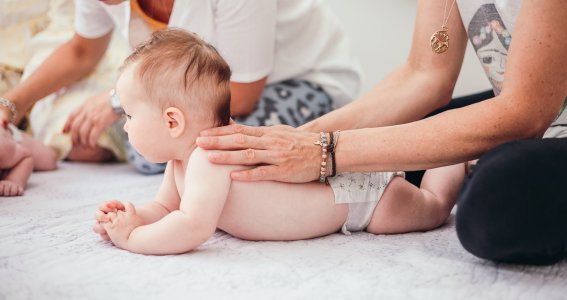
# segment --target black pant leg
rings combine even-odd
[[[457,234],[464,248],[478,257],[501,262],[529,264],[550,264],[561,260],[567,256],[567,138],[560,139],[526,140],[510,142],[495,148],[483,155],[466,180],[458,199],[458,205],[456,218]]]

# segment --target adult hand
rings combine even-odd
[[[89,99],[72,113],[69,117],[63,129],[63,133],[67,133],[71,134],[73,145],[94,148],[101,134],[121,117],[113,111],[108,99],[108,91],[106,91]]]
[[[204,149],[212,150],[208,157],[212,163],[238,165],[260,165],[251,169],[233,172],[231,176],[234,180],[251,181],[270,180],[295,183],[308,182],[318,179],[320,171],[321,155],[321,147],[313,143],[320,139],[319,134],[301,131],[292,127],[282,125],[270,127],[251,127],[238,124],[232,124],[227,126],[214,128],[203,131],[197,141],[197,145]]]

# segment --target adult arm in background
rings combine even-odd
[[[111,38],[112,30],[106,34],[100,37],[92,39],[88,39],[76,34],[67,42],[58,47],[28,78],[15,88],[2,96],[15,103],[18,112],[16,122],[19,123],[26,114],[38,100],[43,98],[56,91],[77,81],[90,73],[96,66],[104,54]],[[0,117],[9,120],[10,112],[4,106],[0,106]]]
[[[567,62],[563,55],[567,49],[567,41],[561,38],[563,28],[567,28],[567,13],[562,0],[539,1],[525,0],[522,5],[509,51],[502,93],[490,100],[442,113],[433,117],[400,125],[342,131],[336,151],[337,171],[374,171],[427,169],[469,160],[500,144],[511,140],[540,137],[556,116],[567,94]],[[413,45],[407,62],[387,79],[388,84],[379,84],[364,101],[367,105],[354,103],[323,120],[335,126],[320,122],[326,131],[356,127],[384,126],[389,124],[375,119],[380,117],[383,103],[396,92],[406,95],[400,108],[385,107],[391,112],[397,112],[389,122],[394,124],[399,123],[422,105],[429,105],[423,111],[430,111],[439,105],[418,103],[415,99],[423,99],[421,94],[431,93],[432,88],[424,85],[415,86],[415,78],[432,78],[431,82],[442,82],[450,77],[442,67],[448,64],[460,69],[466,38],[464,29],[458,13],[452,16],[448,25],[452,43],[447,55],[437,55],[430,50],[427,42],[431,33],[437,29],[442,18],[444,2],[420,0],[419,4]],[[247,149],[235,151],[218,151],[208,156],[214,163],[243,164],[268,164],[246,171],[232,173],[235,180],[273,180],[294,182],[315,180],[318,176],[320,149],[312,144],[318,139],[318,134],[300,131],[285,127],[265,128],[254,128],[233,125],[204,132],[198,143],[202,147],[210,149]],[[456,74],[435,98],[443,96],[448,100],[456,79]],[[414,119],[427,113],[421,112],[414,115]],[[314,129],[324,129],[315,125],[308,126]]]

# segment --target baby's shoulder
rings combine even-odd
[[[215,151],[210,150],[206,150],[199,147],[197,147],[192,153],[189,159],[188,168],[210,169],[214,169],[220,172],[224,171],[227,172],[231,172],[237,170],[241,170],[250,167],[236,165],[232,165],[214,164],[209,161],[209,155]]]

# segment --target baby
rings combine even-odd
[[[1,124],[0,133],[0,196],[22,196],[29,177],[34,169],[39,170],[52,170],[56,168],[56,155],[55,151],[48,147],[33,139],[28,135],[19,131],[14,125],[5,120],[0,120]]]
[[[424,177],[421,190],[407,182],[400,173],[344,173],[330,179],[330,185],[320,183],[290,184],[275,182],[237,182],[231,180],[230,173],[247,167],[210,164],[207,151],[197,147],[195,141],[203,129],[229,124],[230,118],[230,94],[229,85],[231,73],[228,65],[214,48],[194,35],[178,29],[157,32],[147,41],[136,48],[123,64],[116,90],[127,117],[124,128],[132,145],[150,162],[168,162],[162,183],[154,200],[140,207],[114,200],[103,203],[96,214],[96,222],[93,228],[105,240],[109,239],[118,247],[137,253],[157,255],[183,253],[196,248],[212,236],[217,228],[239,238],[250,240],[294,240],[314,238],[341,231],[346,234],[364,230],[375,234],[400,233],[433,229],[444,223],[454,205],[457,192],[465,173],[464,164],[429,170]]]

